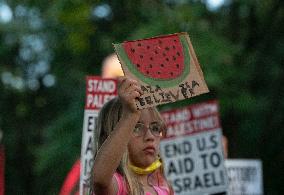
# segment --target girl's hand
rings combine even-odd
[[[123,106],[123,110],[124,114],[131,113],[140,113],[136,106],[135,102],[135,98],[136,98],[140,97],[143,92],[142,91],[137,81],[126,77],[124,76],[120,77],[118,77],[118,95],[121,101]]]

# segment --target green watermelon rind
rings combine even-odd
[[[186,39],[185,35],[179,35],[179,38],[181,42],[184,56],[184,70],[182,74],[178,77],[173,79],[166,79],[168,80],[162,79],[158,79],[146,77],[145,75],[138,71],[136,67],[129,59],[124,49],[121,44],[114,44],[115,48],[118,53],[120,57],[125,63],[125,64],[131,73],[133,74],[142,81],[147,84],[154,86],[158,85],[159,86],[163,88],[167,88],[176,86],[180,83],[186,78],[190,71],[190,61],[189,46]]]

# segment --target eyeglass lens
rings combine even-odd
[[[154,122],[150,124],[148,128],[146,126],[142,123],[137,123],[134,129],[134,133],[136,136],[140,136],[145,135],[145,134],[147,130],[148,129],[149,129],[154,136],[159,136],[161,135],[162,127],[161,129],[161,124],[158,122]]]

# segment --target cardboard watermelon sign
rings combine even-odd
[[[222,145],[222,134],[217,101],[213,100],[186,107],[164,111],[161,114],[165,121],[167,128],[166,137],[161,140],[160,145],[161,156],[163,160],[164,174],[171,183],[176,195],[200,195],[226,192],[228,187],[228,180],[226,170],[224,163],[224,157]]]
[[[205,93],[209,91],[205,82],[202,71],[200,67],[188,35],[187,33],[175,33],[177,34],[165,35],[151,38],[132,41],[128,41],[118,44],[114,44],[115,49],[123,69],[125,75],[140,82],[143,94],[136,102],[137,108],[141,109],[189,98]]]
[[[84,118],[82,138],[81,154],[80,179],[80,183],[79,190],[81,195],[89,194],[89,192],[91,185],[91,181],[93,173],[93,169],[94,157],[96,150],[95,140],[97,136],[95,131],[95,127],[99,111],[103,106],[107,102],[113,98],[117,96],[117,79],[104,79],[98,76],[86,76],[86,100],[84,114]]]

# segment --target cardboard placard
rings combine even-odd
[[[227,190],[228,182],[226,171],[224,164],[224,157],[222,145],[222,134],[218,111],[218,106],[216,101],[210,101],[203,103],[190,106],[179,109],[175,109],[161,113],[164,118],[167,126],[167,136],[161,141],[160,148],[164,167],[165,175],[172,185],[176,195],[186,195],[191,194],[195,195],[224,192]]]
[[[90,187],[91,185],[92,169],[94,162],[94,157],[96,149],[94,142],[96,136],[96,132],[94,132],[96,120],[98,116],[100,110],[106,102],[117,96],[117,80],[113,79],[104,79],[98,76],[86,76],[86,99],[84,115],[83,131],[82,136],[81,156],[80,179],[80,188],[79,186],[80,195],[84,195],[89,193]]]
[[[177,34],[166,35],[145,39],[132,41],[128,41],[118,44],[114,44],[115,50],[122,66],[125,75],[140,82],[141,88],[144,93],[136,102],[137,108],[142,109],[189,98],[205,93],[209,91],[205,82],[202,71],[198,62],[193,48],[187,33],[175,33]]]
[[[249,194],[250,195],[262,195],[263,193],[263,189],[262,168],[262,163],[260,160],[254,159],[228,159],[225,161],[225,165],[227,170],[229,181],[229,195]]]

